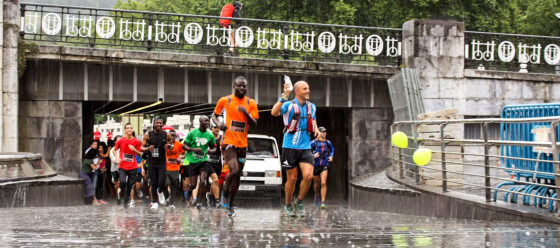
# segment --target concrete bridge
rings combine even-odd
[[[319,105],[318,122],[330,131],[329,137],[337,149],[332,173],[341,176],[332,178],[336,194],[341,197],[347,196],[347,181],[371,172],[390,163],[389,144],[389,127],[393,120],[393,111],[387,79],[399,72],[400,66],[418,69],[421,94],[426,111],[456,108],[465,117],[496,116],[504,104],[560,101],[560,77],[554,73],[560,56],[559,38],[520,36],[518,45],[508,41],[509,35],[466,32],[462,23],[450,21],[414,20],[406,22],[402,29],[389,29],[243,19],[244,26],[234,31],[218,26],[216,17],[92,9],[29,4],[22,4],[19,12],[17,1],[4,3],[4,24],[2,123],[1,150],[38,152],[61,173],[73,175],[79,170],[83,146],[92,138],[93,114],[122,112],[163,99],[162,113],[209,113],[219,97],[230,93],[232,77],[245,75],[250,83],[249,95],[257,100],[260,110],[269,109],[279,97],[282,75],[288,74],[295,80],[304,79],[310,83],[312,101]],[[27,54],[27,67],[18,81],[15,61],[18,36],[26,42],[38,44],[38,52]],[[272,135],[280,140],[281,120],[270,117],[269,112],[262,112],[259,126],[254,132]],[[229,46],[229,36],[233,32],[239,45],[237,57],[222,56]]]

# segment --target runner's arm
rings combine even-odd
[[[143,137],[143,139],[141,143],[141,149],[140,147],[141,152],[144,152],[148,151],[152,152],[154,147],[148,146],[148,142],[149,136],[147,132],[146,132]],[[152,150],[150,150],[151,148]]]
[[[257,124],[257,120],[251,116],[247,109],[241,106],[237,109],[241,112],[246,116],[248,123],[250,127],[255,127]]]
[[[271,111],[271,115],[277,117],[281,115],[281,110],[282,106],[285,101],[288,101],[290,93],[294,89],[290,90],[289,91],[290,85],[286,83],[284,83],[284,92],[281,97],[282,98],[279,98],[278,102],[276,102]]]
[[[330,148],[330,152],[329,157],[333,157],[334,155],[334,147],[330,141],[327,141]]]

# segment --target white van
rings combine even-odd
[[[269,199],[274,201],[281,202],[282,190],[282,178],[280,154],[276,140],[274,137],[264,135],[248,134],[248,142],[246,162],[241,175],[241,180],[238,193],[238,198],[249,199]]]

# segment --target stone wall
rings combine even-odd
[[[464,23],[453,21],[421,20],[410,20],[403,25],[403,61],[407,67],[418,69],[421,90],[424,103],[425,111],[429,112],[452,108],[457,108],[460,115],[469,116],[498,116],[505,105],[556,102],[560,102],[560,75],[529,73],[489,71],[464,69],[465,52],[464,47]]]
[[[384,167],[391,163],[390,136],[390,126],[393,121],[393,115],[392,108],[384,107],[386,108],[358,109],[352,109],[351,114],[351,127],[349,145],[349,180],[371,173]]]
[[[70,101],[20,101],[19,106],[20,110],[19,115],[20,131],[19,136],[19,151],[26,152],[40,153],[45,161],[50,164],[52,168],[60,174],[76,177],[81,167],[82,141],[82,102]]]

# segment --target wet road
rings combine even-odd
[[[102,207],[90,206],[47,208],[0,209],[0,246],[23,247],[54,246],[111,246],[158,247],[163,246],[184,247],[355,247],[405,246],[454,247],[556,247],[559,230],[557,226],[550,224],[448,220],[433,218],[350,210],[340,206],[331,206],[326,210],[312,209],[307,218],[294,218],[282,217],[279,208],[259,209],[241,208],[237,209],[237,217],[228,217],[222,210],[185,208],[151,210],[146,206],[124,209],[120,206],[110,204]]]

